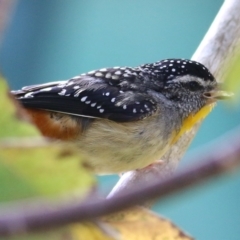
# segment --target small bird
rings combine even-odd
[[[178,139],[181,135],[193,127],[193,125],[205,117],[211,110],[216,100],[228,98],[230,94],[221,90],[214,77],[205,66],[195,61],[184,59],[167,59],[153,63],[141,65],[137,67],[122,67],[104,68],[74,77],[69,80],[52,82],[43,84],[24,87],[20,90],[12,92],[21,103],[32,121],[39,129],[44,136],[55,139],[71,142],[76,145],[87,158],[94,171],[101,174],[108,174],[124,172],[145,167],[162,157]]]

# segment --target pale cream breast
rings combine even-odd
[[[85,154],[89,163],[93,166],[94,170],[98,173],[109,173],[124,172],[130,170],[142,168],[159,159],[166,151],[169,147],[172,137],[173,127],[166,127],[166,122],[159,119],[159,115],[155,115],[143,120],[137,121],[133,124],[132,122],[126,123],[119,123],[108,120],[96,120],[92,123],[91,127],[84,132],[78,140],[78,147],[80,148],[81,152]]]

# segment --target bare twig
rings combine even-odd
[[[225,1],[210,28],[192,58],[193,59],[202,63],[208,67],[218,81],[223,81],[223,71],[239,45],[240,33],[240,1],[236,0],[228,0]],[[201,122],[198,122],[193,128],[182,136],[178,141],[162,158],[164,164],[157,164],[151,171],[144,169],[136,171],[132,171],[124,174],[108,196],[108,198],[130,190],[136,186],[141,186],[150,179],[159,178],[163,178],[172,174],[176,168],[180,160],[183,156],[189,145],[197,132]]]
[[[12,205],[5,206],[4,209],[0,209],[0,236],[3,236],[22,233],[26,231],[33,231],[53,228],[54,227],[59,227],[65,224],[88,220],[121,210],[144,202],[151,199],[162,198],[188,187],[205,181],[209,178],[226,172],[236,168],[240,163],[240,130],[238,129],[237,134],[228,138],[222,143],[217,143],[215,149],[213,148],[212,154],[207,156],[203,155],[197,159],[199,164],[178,172],[178,173],[164,180],[159,180],[152,182],[147,186],[141,187],[134,189],[130,192],[126,193],[107,199],[93,201],[82,204],[77,203],[73,206],[72,202],[61,207],[56,208],[56,203],[52,204],[39,202],[36,206],[36,201],[32,204],[28,203],[27,207],[20,204],[14,206]],[[35,206],[34,208],[30,206]]]

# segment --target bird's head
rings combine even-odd
[[[173,104],[180,109],[180,111],[186,115],[197,112],[203,107],[207,105],[212,104],[218,100],[229,98],[233,94],[225,92],[221,89],[220,85],[206,67],[200,63],[191,60],[183,59],[167,59],[155,63],[150,67],[152,67],[151,71],[156,75],[158,80],[154,83],[159,84],[160,88],[159,92]]]

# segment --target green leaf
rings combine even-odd
[[[33,141],[28,139],[23,146],[3,147],[1,148],[0,159],[0,201],[12,200],[21,198],[39,196],[53,196],[59,194],[65,194],[70,191],[78,194],[81,193],[86,192],[93,183],[93,179],[86,170],[83,165],[81,160],[82,160],[79,153],[69,146],[58,144],[50,143],[45,146],[28,147],[27,141]]]
[[[34,126],[27,122],[22,121],[15,116],[25,117],[21,107],[11,99],[7,86],[3,79],[0,79],[0,102],[1,106],[0,125],[0,201],[7,201],[39,196],[46,196],[50,197],[76,194],[81,196],[86,194],[92,187],[95,183],[94,177],[90,174],[82,157],[80,152],[72,146],[66,143],[59,143],[47,141],[39,135],[38,131]]]
[[[35,136],[39,135],[39,133],[37,129],[33,126],[25,121],[19,121],[18,117],[22,116],[23,118],[23,114],[21,109],[17,102],[14,102],[13,96],[10,95],[9,90],[6,83],[2,77],[0,75],[0,107],[1,111],[0,120],[0,138],[6,137],[19,136]]]
[[[240,50],[236,51],[234,55],[229,62],[224,70],[225,74],[224,73],[226,81],[225,79],[224,85],[228,91],[230,91],[234,93],[235,95],[234,97],[235,101],[239,102],[240,94]]]

